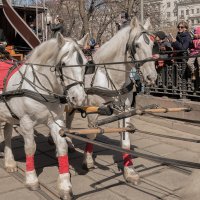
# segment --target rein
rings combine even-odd
[[[136,38],[135,36],[135,38],[132,42],[130,46],[127,41],[126,48],[126,52],[129,52],[132,62],[133,64],[134,62],[134,66],[136,69],[136,71],[138,75],[140,78],[140,80],[143,80],[143,78],[142,74],[140,70],[141,65],[142,65],[148,60],[153,58],[146,58],[145,60],[138,62],[137,61],[135,58],[136,51],[137,45],[135,44],[136,40],[138,40],[142,35],[143,37],[143,38],[145,42],[145,43],[149,45],[150,44],[150,40],[147,35],[148,35],[152,36],[151,35],[148,31],[144,30],[139,34]],[[128,42],[130,38],[130,34],[129,33],[129,37]]]
[[[32,65],[28,65],[31,66],[34,78],[35,79],[37,80],[40,85],[40,86],[37,85],[25,77],[26,69],[24,74],[23,74],[18,70],[22,78],[19,84],[19,85],[18,89],[11,91],[6,91],[6,84],[9,76],[15,69],[19,67],[17,62],[15,62],[11,68],[9,70],[3,82],[3,92],[0,96],[0,101],[5,101],[6,105],[13,116],[13,112],[10,109],[7,103],[8,100],[14,97],[22,97],[24,96],[29,97],[40,102],[58,103],[65,104],[70,102],[69,98],[65,96],[68,94],[68,90],[75,86],[79,84],[82,86],[83,82],[74,80],[69,77],[65,76],[62,72],[59,76],[61,79],[61,75],[62,76],[77,82],[68,85],[67,86],[63,85],[64,81],[63,77],[63,83],[62,80],[61,80],[64,92],[63,91],[63,95],[57,94],[49,90],[43,86],[36,74]],[[25,89],[21,89],[21,87],[24,81],[28,82],[36,91],[36,92],[29,90]],[[36,88],[37,88],[46,92],[48,92],[48,94],[43,94],[37,91]],[[8,61],[3,61],[9,64],[12,64]],[[62,71],[61,67],[58,68]],[[51,72],[53,72],[52,69]]]

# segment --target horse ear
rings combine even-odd
[[[148,30],[151,26],[150,18],[149,16],[146,20],[144,25],[143,26],[145,30]]]
[[[58,33],[56,38],[59,46],[60,48],[64,46],[65,42],[65,40],[62,34],[60,33]]]
[[[88,33],[80,40],[76,42],[82,47],[86,47],[85,46],[87,43],[89,37],[89,33]]]
[[[139,22],[137,18],[138,17],[133,17],[130,23],[130,25],[133,29],[134,28],[139,26]]]

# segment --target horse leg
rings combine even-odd
[[[71,127],[72,122],[74,118],[75,112],[71,113],[66,112],[66,128],[70,129]],[[67,137],[65,138],[68,145],[68,152],[71,153],[75,152],[75,150],[76,152],[75,147],[73,143],[71,138],[69,137]],[[50,135],[48,138],[48,143],[51,145],[55,145],[55,144],[52,137]]]
[[[5,159],[4,163],[6,171],[9,172],[16,172],[17,170],[17,164],[15,160],[14,159],[13,152],[12,154],[11,140],[13,128],[11,124],[6,123],[4,129],[4,136],[5,142],[4,155]]]
[[[137,185],[139,180],[139,176],[137,172],[134,170],[133,165],[133,160],[131,155],[126,153],[124,153],[123,156],[124,175],[124,177],[126,181],[131,183]],[[121,135],[121,146],[123,149],[127,149],[130,150],[131,143],[130,140],[130,136],[128,132],[122,132]],[[130,121],[130,118],[127,118],[120,121],[119,122],[120,127],[127,127],[127,123],[131,122]]]
[[[93,154],[93,144],[90,143],[86,143],[85,151],[84,153],[82,167],[87,170],[90,170],[94,168],[94,161],[92,156]],[[92,128],[94,123],[98,117],[98,115],[94,115],[94,114],[92,115],[88,115],[88,127],[91,128]],[[87,135],[87,138],[94,140],[96,138],[96,134],[89,134],[91,135]]]
[[[33,122],[26,114],[20,121],[20,126],[21,130],[24,140],[25,145],[26,163],[26,179],[25,183],[27,187],[31,190],[35,190],[39,189],[39,183],[38,178],[36,174],[34,162],[34,156],[36,149],[36,144],[34,139],[34,135]]]
[[[72,122],[74,118],[75,112],[69,113],[70,112],[66,112],[66,128],[70,129],[71,127]],[[66,139],[68,146],[68,152],[71,153],[75,152],[75,147],[73,143],[71,138],[70,137],[66,137]]]
[[[67,145],[66,140],[59,135],[59,132],[61,128],[60,126],[64,126],[64,122],[60,120],[57,120],[57,121],[50,124],[48,124],[48,125],[50,129],[51,135],[56,146],[57,155],[58,159],[59,169],[59,174],[58,178],[57,185],[59,192],[59,194],[62,200],[71,200],[72,198],[72,187],[70,179],[69,166],[68,158]]]

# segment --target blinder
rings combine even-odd
[[[95,68],[96,70],[95,64],[93,60],[91,60],[86,63],[85,71],[85,75],[94,74],[95,72]]]
[[[130,47],[127,43],[127,49],[130,49],[130,53],[133,59],[135,60],[136,49],[137,47],[135,43],[135,40],[140,38],[141,35],[143,35],[143,40],[144,38],[145,43],[149,45],[150,44],[150,40],[147,35],[149,33],[145,31],[142,31],[138,36],[132,43]]]
[[[66,67],[64,63],[62,64],[60,63],[55,69],[55,71],[58,71],[60,79],[62,83],[64,92],[63,91],[63,95],[67,95],[69,89],[77,85],[82,85],[80,86],[84,85],[84,82],[82,81],[77,81],[73,80],[76,82],[73,82],[73,83],[66,86],[65,87],[64,80],[64,76],[69,79],[70,79],[70,78],[64,75],[63,74],[63,67]],[[77,56],[76,58],[77,62],[81,65],[83,65],[83,59],[80,53],[78,52],[77,51]]]

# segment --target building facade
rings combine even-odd
[[[190,1],[183,1],[177,4],[177,14],[178,12],[177,20],[180,21],[182,20],[190,22],[189,23],[191,27],[199,25],[200,27],[200,0],[192,0]]]
[[[144,9],[145,17],[149,16],[151,17],[151,21],[156,21],[157,19],[157,23],[156,25],[160,28],[175,27],[179,21],[183,20],[188,22],[191,26],[195,26],[200,25],[200,0],[149,0],[145,0],[144,3]]]

